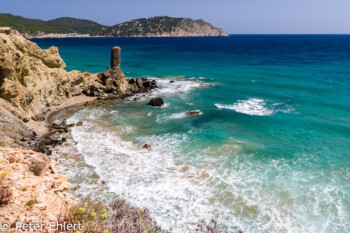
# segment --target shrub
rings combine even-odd
[[[0,205],[4,205],[8,204],[11,199],[12,196],[12,192],[9,188],[1,186],[0,189]]]
[[[31,165],[30,166],[29,170],[33,172],[35,174],[33,175],[40,176],[45,167],[45,164],[41,162],[34,160],[33,160]]]
[[[117,233],[122,233],[126,232],[131,233],[142,233],[146,232],[151,233],[157,233],[162,231],[151,218],[147,209],[143,210],[132,206],[124,200],[120,199],[111,204],[109,208],[99,203],[95,203],[88,198],[84,200],[79,204],[68,209],[63,216],[60,217],[60,221],[75,223],[79,222],[83,223],[82,232],[102,232],[106,233],[110,232]]]
[[[29,200],[26,204],[26,206],[31,206],[35,204],[37,202],[34,200]]]

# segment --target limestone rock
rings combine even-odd
[[[112,48],[111,55],[111,65],[110,67],[114,70],[120,67],[121,57],[120,58],[121,52],[121,48],[117,46],[116,46]]]
[[[94,74],[88,72],[72,71],[69,72],[65,70],[66,65],[60,56],[56,47],[51,47],[48,49],[41,49],[38,45],[11,31],[7,28],[0,28],[0,114],[11,121],[0,121],[0,146],[19,146],[23,148],[34,148],[31,144],[32,138],[28,135],[33,135],[33,129],[29,128],[37,121],[45,121],[47,112],[53,107],[56,107],[70,100],[74,97],[76,98],[82,95],[91,96],[99,98],[112,97],[123,97],[146,91],[156,87],[156,83],[147,79],[140,79],[131,83],[126,78],[120,67],[120,57],[121,49],[118,47],[113,47],[111,53],[111,65],[106,72]]]

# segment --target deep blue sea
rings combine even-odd
[[[175,232],[192,232],[198,220],[216,218],[223,232],[234,232],[236,226],[247,232],[292,232],[337,233],[350,232],[350,36],[344,35],[237,35],[228,37],[198,38],[86,38],[40,39],[33,40],[43,48],[56,45],[69,70],[96,72],[105,71],[109,65],[110,50],[114,45],[122,48],[122,69],[127,77],[152,77],[157,79],[160,87],[137,102],[132,101],[133,97],[122,101],[116,100],[100,106],[74,109],[64,115],[72,122],[84,120],[83,127],[73,128],[71,148],[64,147],[55,155],[64,163],[73,185],[80,185],[75,193],[82,196],[90,194],[103,200],[113,199],[115,194],[123,196],[135,205],[147,207],[160,225]],[[162,96],[166,104],[164,108],[149,108],[146,103],[154,96]],[[190,116],[185,113],[191,110],[201,110],[202,116]],[[141,148],[146,142],[153,147],[150,151]],[[61,155],[68,150],[69,156]]]

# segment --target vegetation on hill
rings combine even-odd
[[[99,35],[106,27],[102,25],[92,21],[88,20],[78,19],[67,17],[61,17],[63,18],[58,18],[53,20],[47,21],[47,25],[52,28],[54,28],[65,33],[89,34],[92,36]]]
[[[46,21],[34,19],[30,19],[19,16],[15,16],[10,14],[0,14],[0,26],[3,27],[11,27],[15,29],[21,33],[37,34],[37,32],[56,33],[63,33],[62,31],[48,25]]]
[[[133,20],[123,23],[115,25],[109,28],[107,32],[105,32],[116,36],[128,36],[141,35],[149,33],[154,33],[169,32],[178,25],[182,18],[175,18],[164,16],[163,17],[159,16],[161,17],[143,18]]]
[[[120,37],[141,36],[226,36],[228,34],[221,30],[202,20],[194,20],[187,18],[175,18],[166,16],[162,16],[147,18],[141,18],[118,24],[110,27],[99,24],[93,21],[66,17],[59,18],[47,21],[26,18],[9,14],[0,14],[0,26],[7,26],[19,31],[20,33],[29,35],[30,36],[35,36],[41,33],[47,34],[50,33],[67,33],[88,34],[92,36],[116,36]]]

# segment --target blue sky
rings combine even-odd
[[[0,13],[10,13],[27,17],[47,20],[59,17],[66,16],[93,20],[104,25],[112,25],[136,18],[164,15],[176,17],[188,17],[196,19],[203,19],[217,26],[222,28],[229,33],[236,34],[278,34],[309,33],[350,34],[350,0],[170,0],[68,0],[1,0],[0,7]]]

